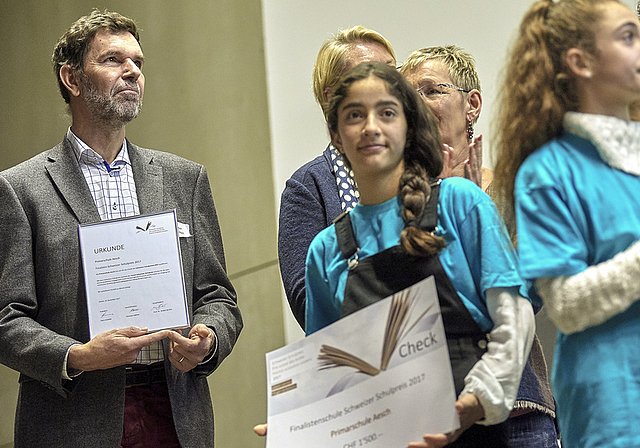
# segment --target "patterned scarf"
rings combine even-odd
[[[341,203],[341,207],[343,211],[348,211],[354,208],[358,202],[359,198],[359,193],[353,176],[353,172],[350,168],[346,166],[338,150],[330,143],[329,148],[331,159],[332,169],[335,175]]]

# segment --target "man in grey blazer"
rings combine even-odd
[[[207,378],[231,352],[243,325],[234,290],[227,277],[220,231],[205,167],[167,153],[140,148],[125,139],[125,124],[139,114],[144,89],[143,56],[135,23],[116,13],[95,11],[75,22],[57,43],[53,59],[61,93],[68,104],[73,122],[61,144],[0,174],[0,362],[20,373],[20,390],[16,412],[15,447],[89,447],[152,446],[213,447],[213,413]],[[148,334],[145,328],[132,327],[103,332],[90,339],[87,310],[77,225],[112,218],[152,213],[175,208],[182,229],[180,245],[191,327],[181,332],[166,330]]]

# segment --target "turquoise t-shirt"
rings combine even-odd
[[[449,178],[442,181],[438,201],[438,234],[446,240],[446,246],[440,254],[441,264],[463,302],[483,331],[488,332],[494,327],[486,305],[485,290],[495,287],[519,287],[522,295],[526,296],[526,289],[518,273],[516,255],[503,223],[492,200],[472,182],[461,178]],[[348,272],[347,264],[338,247],[334,224],[318,234],[309,248],[306,265],[306,333],[310,334],[338,320],[340,316]],[[404,229],[400,201],[397,197],[383,203],[369,206],[358,204],[350,213],[355,235],[360,247],[359,258],[362,259],[399,244],[400,233]]]
[[[525,160],[517,175],[515,189],[519,252],[522,277],[531,281],[544,277],[567,276],[581,272],[589,266],[608,260],[640,239],[640,178],[611,167],[603,162],[594,146],[587,140],[567,132],[538,149]],[[640,446],[640,304],[636,303],[626,311],[599,325],[571,335],[558,333],[552,371],[552,382],[564,447],[572,448]]]

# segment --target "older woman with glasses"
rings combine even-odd
[[[472,56],[458,47],[453,45],[445,47],[433,47],[417,50],[411,53],[400,69],[405,78],[416,88],[425,102],[435,114],[442,139],[445,144],[445,167],[442,177],[455,176],[469,178],[486,191],[492,180],[492,172],[482,166],[482,136],[474,136],[474,126],[480,114],[482,106],[482,97],[480,83]]]
[[[454,45],[443,47],[429,47],[412,52],[399,70],[419,93],[438,119],[438,126],[445,148],[445,157],[449,159],[449,166],[444,169],[441,177],[457,176],[469,178],[492,197],[493,172],[482,166],[482,136],[474,136],[473,127],[481,113],[482,101],[480,82],[472,55]],[[520,448],[556,447],[558,438],[555,423],[555,404],[550,388],[546,364],[539,340],[535,336],[530,356],[524,371],[515,405],[508,422],[510,445]],[[515,221],[508,217],[504,217],[511,234],[515,235],[514,228],[508,224]]]

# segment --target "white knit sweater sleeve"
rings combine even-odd
[[[566,334],[571,334],[602,323],[625,310],[640,298],[640,240],[609,260],[589,267],[576,275],[544,278],[536,280],[535,285],[550,318],[561,331]]]
[[[490,340],[487,347],[487,351],[465,377],[465,387],[460,395],[474,393],[484,408],[485,418],[477,423],[485,425],[497,424],[507,419],[514,405],[522,373],[531,348],[535,331],[535,320],[531,303],[519,295],[516,288],[489,288],[486,293],[488,310],[495,326],[490,333]]]

